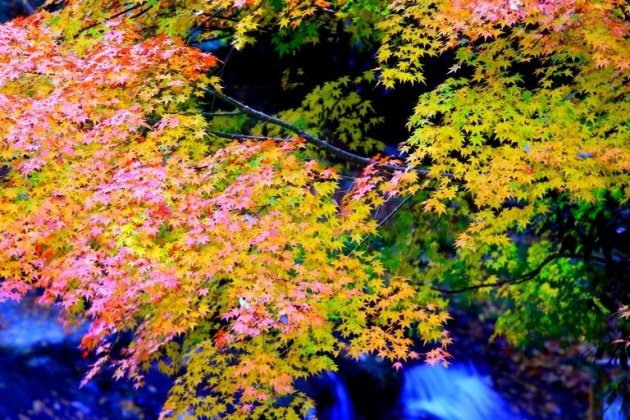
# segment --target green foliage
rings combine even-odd
[[[373,153],[383,148],[383,143],[369,136],[370,129],[383,122],[383,118],[376,115],[370,101],[363,99],[357,91],[362,84],[373,81],[373,72],[368,72],[361,76],[351,79],[345,76],[335,81],[325,83],[316,87],[306,95],[300,107],[278,113],[278,117],[318,137],[330,139],[335,143],[343,145],[350,150],[365,153]],[[283,137],[288,134],[286,130],[271,124],[263,124],[253,128],[252,132],[259,135],[264,134],[273,137]]]

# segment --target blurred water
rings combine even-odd
[[[399,413],[392,414],[392,418],[412,419],[451,420],[485,420],[489,418],[496,420],[512,420],[521,418],[495,390],[489,377],[480,374],[473,365],[457,364],[450,367],[419,365],[408,368],[403,373],[403,383],[399,399]],[[330,391],[330,399],[319,406],[317,414],[319,419],[332,420],[351,420],[356,418],[349,394],[341,378],[336,373],[328,373],[320,376],[319,381]]]
[[[327,420],[353,420],[355,417],[352,401],[345,385],[337,373],[331,372],[327,372],[315,378],[319,386],[325,390],[324,395],[319,395],[317,409],[311,410],[307,415],[305,420],[312,420],[316,419]]]
[[[83,358],[78,346],[80,338],[86,327],[66,332],[58,321],[58,311],[54,308],[43,308],[34,304],[33,299],[28,298],[22,303],[6,302],[0,304],[0,419],[76,419],[80,420],[137,419],[156,418],[170,387],[170,379],[153,371],[149,372],[146,387],[137,390],[127,381],[114,381],[109,372],[100,375],[81,389],[79,385],[92,360]]]
[[[354,418],[353,408],[347,389],[336,373],[328,372],[326,375],[329,381],[330,387],[334,397],[335,401],[334,405],[330,408],[330,418],[337,420],[350,420]]]
[[[622,420],[627,419],[623,412],[622,407],[621,398],[618,398],[613,401],[613,403],[604,407],[603,420]]]
[[[57,315],[57,311],[48,309],[31,310],[29,311],[26,305],[13,302],[3,302],[0,307],[0,348],[11,349],[14,351],[23,351],[37,345],[51,345],[60,344],[67,340],[74,340],[78,341],[78,335],[68,334],[56,319]]]
[[[34,418],[137,419],[157,417],[171,381],[154,371],[147,380],[148,386],[139,390],[133,389],[132,384],[123,381],[113,382],[107,372],[80,390],[79,383],[91,360],[83,360],[77,346],[83,329],[67,332],[57,322],[58,311],[38,308],[31,302],[5,303],[0,305],[0,418],[12,418],[25,413]],[[385,394],[383,390],[367,393],[372,383],[351,381],[348,375],[327,372],[310,381],[310,394],[316,397],[317,407],[306,419],[314,418],[338,420],[352,420],[356,418],[377,418],[450,420],[521,419],[526,417],[514,411],[507,402],[493,387],[492,381],[471,364],[457,363],[449,367],[421,365],[407,367],[402,373],[402,384],[398,398],[398,408],[394,407],[396,391],[387,407],[391,407],[390,416],[365,409]],[[615,401],[605,409],[603,420],[619,420],[627,418],[621,411],[620,401]],[[353,401],[343,379],[348,381],[355,397]],[[370,395],[370,400],[360,400],[361,396]]]
[[[494,390],[490,378],[482,375],[471,365],[456,364],[446,368],[439,366],[418,365],[410,368],[404,372],[404,382],[399,401],[402,408],[403,418],[408,419],[474,420],[484,420],[490,418],[494,420],[509,420],[518,418],[507,402]]]

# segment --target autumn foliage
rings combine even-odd
[[[211,81],[204,75],[217,60],[164,35],[140,41],[131,23],[112,23],[99,40],[78,50],[68,48],[41,15],[2,25],[2,159],[12,170],[5,176],[2,195],[2,298],[17,299],[33,288],[43,288],[42,301],[61,305],[70,320],[90,319],[90,326],[80,345],[99,356],[86,381],[107,363],[115,367],[115,377],[127,376],[141,383],[143,370],[159,359],[164,370],[174,374],[184,370],[165,407],[165,412],[194,410],[197,415],[215,416],[235,410],[251,413],[309,407],[304,397],[296,394],[289,407],[273,408],[275,398],[294,393],[293,380],[334,368],[333,357],[341,352],[357,357],[369,351],[398,362],[417,356],[405,331],[422,325],[426,339],[438,339],[445,316],[415,300],[416,292],[402,279],[392,277],[384,282],[382,265],[374,255],[343,252],[348,240],[358,241],[376,230],[369,212],[381,199],[370,167],[352,192],[335,201],[338,173],[295,155],[301,141],[226,143],[206,136],[207,125],[194,100]],[[117,358],[110,354],[118,333],[134,332],[134,340]]]
[[[555,313],[550,301],[584,266],[581,256],[561,248],[544,226],[559,199],[595,206],[612,196],[616,203],[627,203],[630,162],[630,50],[628,8],[622,1],[456,0],[428,1],[170,1],[129,2],[72,0],[56,13],[43,12],[0,25],[0,159],[3,166],[0,195],[0,299],[19,299],[28,293],[40,293],[42,303],[61,305],[69,324],[90,321],[80,346],[96,358],[86,381],[106,367],[141,384],[144,371],[155,364],[177,378],[164,408],[163,415],[287,417],[305,413],[312,403],[294,387],[295,380],[335,369],[335,357],[375,354],[395,364],[418,357],[435,364],[448,358],[445,302],[439,294],[459,288],[495,290],[515,308],[498,321],[497,331],[518,342],[533,325],[517,308],[530,299],[540,299],[539,308]],[[340,24],[349,38],[376,45],[377,69],[317,86],[300,107],[269,116],[224,95],[218,59],[185,43],[226,35],[238,50],[252,44],[258,31],[273,31],[278,54],[286,54],[317,40],[317,31],[338,30]],[[412,134],[400,146],[405,161],[359,156],[383,145],[367,133],[383,120],[356,91],[344,96],[343,89],[367,83],[393,88],[424,81],[423,60],[445,54],[454,62],[445,81],[420,96],[408,123]],[[406,202],[414,203],[382,239],[382,252],[366,245]],[[236,108],[235,116],[206,113],[209,94]],[[509,276],[542,281],[542,292],[534,297],[525,282],[510,290]],[[565,297],[584,305],[600,298],[576,287]],[[330,166],[330,157],[361,164],[359,172]],[[329,141],[317,117],[329,118],[336,146]],[[532,231],[533,244],[518,243],[516,235]],[[423,356],[415,352],[414,338],[430,346]],[[349,191],[340,190],[341,176],[354,176]],[[400,204],[385,220],[378,211]],[[123,334],[132,333],[131,343],[120,349]],[[259,122],[247,125],[240,114]],[[511,330],[506,320],[521,323]]]

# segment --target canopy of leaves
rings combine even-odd
[[[395,2],[390,15],[378,24],[384,34],[379,53],[384,85],[424,80],[421,58],[444,54],[452,57],[451,77],[433,90],[421,95],[408,123],[413,133],[402,146],[412,166],[428,166],[434,189],[421,197],[424,210],[442,215],[439,220],[451,220],[446,228],[434,231],[418,220],[432,216],[421,215],[410,224],[424,236],[415,244],[425,263],[415,262],[411,271],[424,283],[447,283],[457,289],[498,291],[498,297],[508,299],[508,309],[499,321],[496,330],[516,342],[526,342],[533,335],[586,337],[601,340],[606,317],[627,298],[628,288],[621,292],[611,266],[628,264],[627,250],[610,239],[604,244],[597,229],[607,230],[623,244],[622,232],[610,229],[600,217],[626,205],[630,192],[628,185],[630,158],[630,28],[628,4],[617,1],[531,1],[425,2]],[[568,308],[574,309],[584,322],[576,323]],[[604,271],[596,268],[604,253]]]
[[[444,362],[449,336],[442,330],[447,317],[442,296],[468,292],[503,306],[495,331],[520,344],[549,335],[605,342],[606,318],[628,299],[629,288],[617,279],[627,275],[628,249],[609,237],[630,238],[617,225],[626,223],[630,161],[630,8],[624,1],[488,0],[365,0],[169,0],[72,0],[46,3],[47,10],[0,26],[0,152],[2,180],[0,218],[0,299],[17,299],[37,289],[43,302],[60,304],[69,322],[91,321],[81,346],[98,357],[86,381],[106,365],[141,384],[143,371],[155,363],[178,378],[164,409],[164,415],[293,417],[308,409],[311,401],[293,388],[295,380],[335,368],[335,356],[373,353],[397,363],[415,357],[413,337],[436,344],[424,357],[429,363]],[[225,62],[190,46],[230,42],[233,51],[245,51],[264,35],[269,37],[276,58],[318,43],[321,37],[350,40],[357,50],[374,54],[373,69],[311,86],[299,106],[268,115],[223,93]],[[432,88],[424,89],[407,119],[410,135],[399,145],[404,161],[365,157],[383,146],[372,130],[386,122],[363,88],[375,86],[399,93],[430,78],[423,68],[434,56],[452,65]],[[331,166],[335,160],[363,166],[359,171]],[[119,339],[127,331],[134,337],[126,347]],[[234,108],[216,112],[216,100]],[[290,91],[289,71],[279,82]]]
[[[64,308],[69,321],[92,320],[81,345],[98,356],[87,381],[107,363],[115,367],[115,377],[127,376],[141,384],[142,372],[158,360],[163,371],[180,375],[163,412],[212,417],[227,413],[263,414],[281,417],[309,409],[309,401],[292,388],[293,380],[335,368],[333,358],[341,353],[355,357],[372,352],[396,362],[418,357],[408,332],[418,331],[425,340],[436,341],[442,337],[442,325],[447,318],[399,277],[385,277],[377,253],[348,252],[348,246],[376,232],[371,212],[397,186],[378,175],[376,164],[367,167],[352,190],[336,201],[338,173],[300,155],[301,140],[230,143],[209,135],[208,125],[200,111],[197,99],[213,81],[204,74],[217,60],[164,35],[141,40],[132,22],[111,22],[99,37],[78,42],[64,41],[52,22],[58,17],[41,14],[0,26],[0,91],[2,159],[7,171],[3,178],[0,265],[1,299],[18,299],[34,287],[43,289],[42,302],[56,302]],[[121,333],[133,331],[133,342],[121,352],[112,352]],[[443,353],[431,353],[431,362],[443,359]],[[277,399],[289,396],[289,404],[277,405]]]

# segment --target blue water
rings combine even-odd
[[[608,406],[604,408],[603,420],[623,420],[627,418],[624,414],[622,410],[622,406],[621,399],[617,398],[613,403]]]
[[[124,381],[113,381],[108,373],[101,375],[81,389],[79,385],[91,361],[83,359],[78,347],[84,329],[66,332],[58,321],[58,310],[38,308],[30,299],[20,304],[10,302],[0,303],[0,419],[30,418],[35,419],[81,419],[92,420],[157,418],[171,381],[164,376],[150,371],[147,381],[148,385],[139,390],[134,389],[131,383]]]
[[[403,370],[403,382],[398,401],[398,412],[390,418],[405,420],[524,420],[529,418],[511,406],[503,396],[497,392],[490,377],[481,373],[472,363],[455,363],[447,368],[440,366],[416,365]],[[353,406],[343,381],[337,374],[327,374],[327,385],[333,396],[332,406],[327,406],[317,415],[321,420],[355,420]],[[623,414],[620,398],[604,407],[603,420],[624,420],[629,418]]]
[[[493,387],[491,379],[481,374],[470,364],[456,364],[449,367],[421,365],[413,366],[403,371],[403,383],[400,393],[397,413],[390,418],[402,419],[461,420],[485,420],[489,418],[496,420],[510,420],[522,418]],[[342,378],[337,373],[326,373],[317,379],[328,391],[328,396],[315,412],[306,418],[310,420],[316,414],[318,418],[325,420],[352,420],[356,418],[351,399]]]
[[[327,420],[353,420],[355,416],[353,405],[348,391],[343,381],[337,373],[331,372],[327,372],[316,378],[319,386],[326,389],[327,398],[321,399],[318,407],[307,414],[306,420],[312,420],[316,419]]]
[[[350,398],[345,386],[337,374],[329,372],[326,375],[329,379],[332,392],[335,398],[335,402],[330,411],[330,418],[342,420],[351,420],[354,416],[354,412]]]
[[[472,365],[462,364],[454,364],[447,368],[440,366],[417,365],[408,369],[404,372],[404,381],[399,401],[405,419],[419,419],[423,418],[449,420],[484,420],[490,418],[494,420],[507,420],[516,418],[519,414],[512,410],[506,400],[494,390],[490,378],[479,373]]]
[[[163,375],[153,374],[147,381],[148,385],[138,391],[123,381],[113,383],[106,374],[80,390],[79,383],[90,361],[83,360],[77,348],[82,331],[66,332],[56,321],[57,311],[32,310],[33,304],[3,303],[0,307],[0,418],[15,418],[18,413],[44,418],[151,418],[157,415],[170,384]],[[503,396],[494,388],[490,377],[483,374],[472,364],[456,363],[449,367],[421,365],[407,367],[402,373],[402,381],[397,404],[388,418],[404,419],[459,420],[505,420],[527,418],[513,410]],[[311,389],[319,405],[306,419],[353,420],[358,417],[357,412],[371,401],[352,400],[342,375],[328,371],[311,381]],[[619,400],[605,408],[603,420],[624,420]],[[371,418],[379,418],[378,413],[362,413]],[[361,388],[371,386],[366,382]]]
[[[67,341],[78,342],[82,333],[86,329],[70,332],[64,330],[61,323],[57,321],[58,313],[55,309],[47,309],[36,307],[31,303],[3,302],[0,307],[0,349],[10,349],[14,351],[27,351],[36,346],[43,346],[60,345]],[[29,309],[30,304],[34,306]]]

